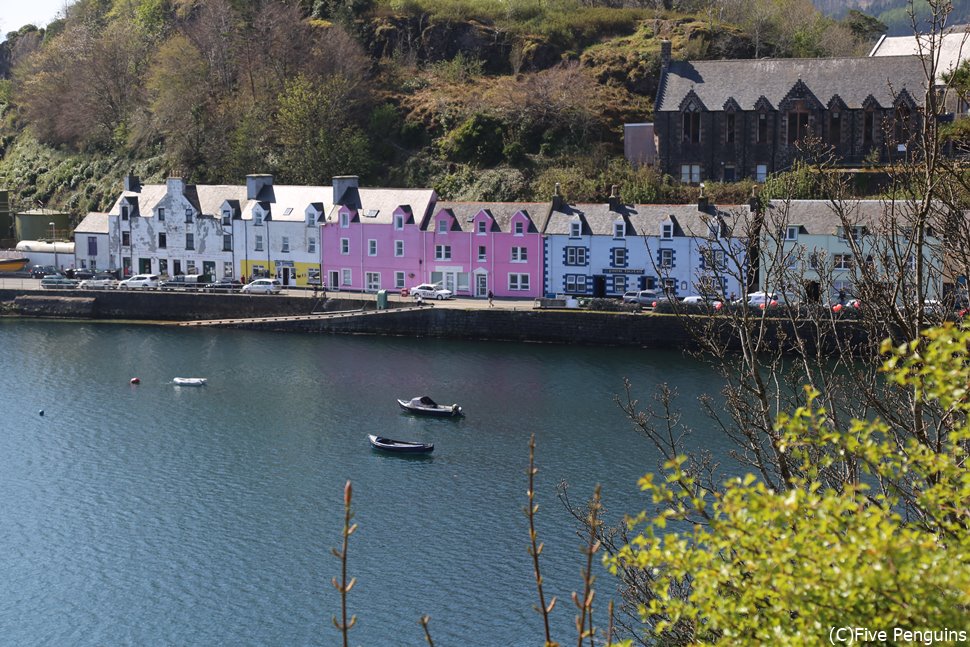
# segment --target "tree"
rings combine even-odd
[[[647,474],[639,484],[663,509],[654,517],[641,513],[636,522],[642,529],[610,561],[614,573],[631,566],[657,573],[653,586],[656,596],[642,609],[643,618],[662,618],[653,627],[659,635],[678,625],[693,645],[723,641],[734,645],[787,644],[820,644],[834,631],[854,626],[888,630],[892,641],[966,641],[965,611],[970,602],[970,569],[962,567],[970,557],[970,475],[965,460],[970,441],[970,361],[970,333],[949,326],[924,332],[923,338],[896,348],[883,345],[890,358],[883,365],[892,383],[911,392],[915,400],[946,412],[951,431],[931,447],[914,437],[901,446],[889,440],[891,423],[880,419],[853,420],[847,432],[832,426],[831,412],[817,405],[817,392],[808,389],[806,405],[779,419],[780,442],[803,473],[779,491],[752,475],[730,479],[719,492],[700,491],[683,455],[667,461],[662,480]],[[824,472],[838,467],[835,455],[851,456],[872,477],[832,487]],[[916,518],[904,516],[903,509],[917,507],[923,514]],[[899,631],[936,630],[936,634],[900,635]],[[684,583],[689,581],[689,594],[683,595]]]

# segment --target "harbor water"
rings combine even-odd
[[[0,643],[12,645],[336,645],[341,640],[330,619],[340,611],[340,599],[330,582],[341,566],[330,550],[340,544],[344,482],[352,480],[356,532],[350,539],[348,571],[358,582],[348,596],[350,612],[359,617],[350,634],[352,645],[424,645],[419,619],[427,613],[435,645],[524,646],[542,644],[543,631],[529,555],[526,498],[529,436],[537,441],[537,521],[547,597],[559,596],[552,620],[556,641],[575,641],[570,593],[581,589],[582,558],[576,524],[557,499],[557,486],[564,480],[577,504],[602,484],[608,521],[615,522],[650,505],[635,486],[639,475],[658,469],[659,455],[633,429],[613,400],[627,377],[644,403],[660,381],[676,386],[685,423],[697,427],[692,443],[722,454],[728,444],[705,424],[695,398],[720,389],[712,371],[677,352],[412,339],[278,334],[136,325],[0,320],[0,507]],[[460,420],[415,418],[401,411],[394,400],[422,395],[461,404],[468,416]],[[436,444],[431,458],[411,459],[377,453],[368,446],[368,433]],[[606,627],[605,608],[616,584],[599,569],[594,621]],[[206,387],[175,387],[175,376],[208,378]]]

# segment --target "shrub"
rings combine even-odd
[[[473,163],[482,166],[490,166],[502,160],[503,124],[498,118],[482,113],[475,113],[460,125],[445,136],[440,143],[440,151],[445,158],[454,161]]]

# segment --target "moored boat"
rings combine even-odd
[[[408,401],[399,399],[397,400],[401,408],[411,413],[426,415],[445,417],[459,417],[463,415],[463,410],[458,404],[444,405],[439,405],[427,395],[414,398]]]
[[[373,448],[384,451],[397,453],[412,454],[424,454],[431,453],[434,448],[434,444],[395,440],[375,435],[368,435],[368,439]]]
[[[204,386],[207,382],[207,378],[195,378],[175,377],[172,382],[177,386]]]
[[[18,255],[16,256],[0,256],[0,273],[5,272],[18,272],[24,269],[29,262],[29,258]]]

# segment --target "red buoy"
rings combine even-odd
[[[140,384],[140,378],[136,377],[130,379],[130,384],[131,384],[135,385]]]

